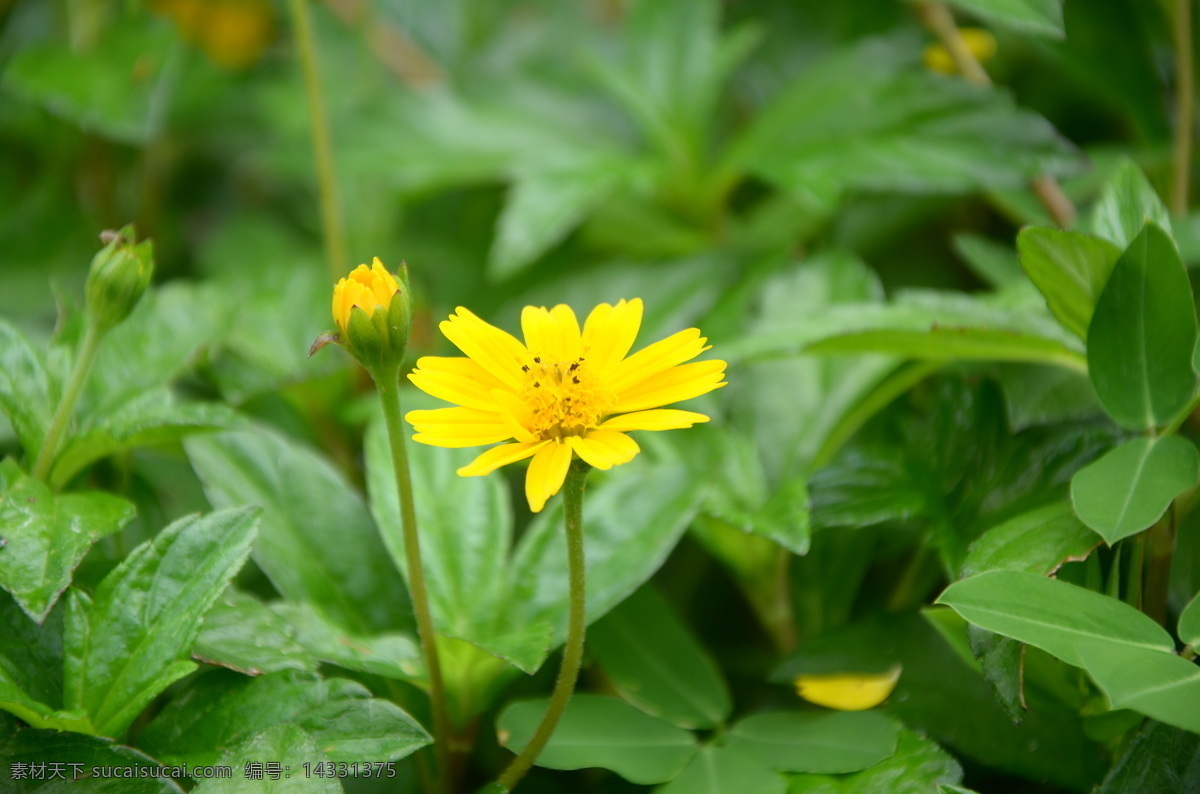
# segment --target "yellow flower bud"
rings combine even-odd
[[[967,48],[979,63],[987,62],[997,51],[997,42],[993,35],[985,29],[975,28],[962,28],[960,33]],[[929,70],[949,75],[957,73],[957,66],[953,57],[946,47],[939,42],[928,45],[924,51],[924,64]]]
[[[105,232],[101,237],[107,244],[92,260],[86,284],[86,303],[90,319],[103,331],[121,323],[132,311],[148,287],[153,271],[153,251],[150,239],[137,244],[134,227],[130,224],[117,232]]]
[[[335,286],[332,301],[332,315],[338,330],[338,341],[367,368],[372,371],[383,366],[399,366],[406,350],[411,323],[411,303],[403,270],[398,278],[390,273],[376,256],[371,267],[360,265],[347,277],[341,279]]]

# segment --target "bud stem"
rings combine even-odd
[[[60,400],[32,472],[34,478],[46,481],[55,458],[60,438],[71,417],[75,403],[93,365],[100,340],[103,335],[103,331],[94,319],[89,318],[84,336],[69,380]]]
[[[420,554],[420,548],[399,394],[399,367],[385,366],[370,371],[378,389],[384,413],[395,473],[401,513],[409,587],[420,640],[429,674],[431,707],[433,719],[434,749],[437,762],[437,789],[445,791],[451,778],[449,755],[450,725],[434,627],[431,615]]]

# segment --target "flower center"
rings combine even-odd
[[[608,413],[614,402],[612,397],[597,381],[588,367],[584,356],[572,361],[550,362],[547,357],[534,356],[529,364],[521,367],[528,380],[521,397],[531,411],[532,419],[529,430],[540,439],[544,440],[583,435],[587,430],[595,428]]]

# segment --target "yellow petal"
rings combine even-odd
[[[485,322],[463,307],[458,307],[456,314],[439,324],[443,334],[464,353],[478,363],[492,375],[514,390],[518,390],[524,385],[520,368],[529,354],[525,347],[515,337]]]
[[[451,447],[465,447],[496,443],[510,439],[512,435],[498,412],[456,407],[443,409],[410,411],[405,418],[418,431],[413,440],[434,446]]]
[[[688,428],[697,423],[708,422],[710,418],[704,414],[672,409],[657,409],[636,412],[613,417],[601,423],[599,428],[623,431],[646,430],[663,430]]]
[[[626,412],[639,411],[690,399],[721,387],[726,363],[718,360],[680,365],[659,373],[640,382],[619,395],[614,412]]]
[[[547,445],[539,449],[530,464],[526,478],[526,495],[531,510],[536,513],[542,510],[547,500],[561,489],[569,467],[572,455],[572,447],[570,443],[556,442],[543,442]]]
[[[597,469],[604,470],[628,462],[641,450],[635,441],[623,433],[606,429],[591,430],[585,437],[571,437],[570,442],[579,457]]]
[[[581,338],[578,322],[572,309],[563,303],[550,310],[540,307],[526,306],[522,312],[522,327],[526,345],[531,355],[548,358],[544,363],[548,364],[573,361],[580,356]]]
[[[523,443],[507,444],[491,448],[482,453],[469,464],[457,470],[458,475],[464,477],[485,475],[502,466],[525,459],[533,455],[550,442],[546,441],[529,444]]]
[[[701,337],[698,329],[692,328],[677,333],[659,342],[652,344],[621,362],[613,368],[609,388],[615,392],[621,392],[663,371],[694,358],[706,349],[705,345],[706,339]]]
[[[621,300],[614,306],[604,303],[595,307],[586,320],[582,336],[583,354],[599,377],[606,377],[631,349],[640,328],[643,314],[643,302],[636,298],[629,301]]]
[[[503,382],[496,378],[472,359],[461,357],[438,357],[426,356],[417,360],[417,369],[408,375],[409,380],[420,389],[435,397],[464,406],[484,410],[495,410],[496,406],[490,395],[491,390],[504,387]]]
[[[899,678],[902,667],[898,664],[883,673],[847,673],[798,675],[793,682],[799,696],[813,703],[835,709],[850,711],[866,710],[880,704],[892,693]]]

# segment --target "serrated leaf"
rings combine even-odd
[[[1133,161],[1126,159],[1120,163],[1109,178],[1094,206],[1087,225],[1092,233],[1113,243],[1121,249],[1126,249],[1149,222],[1169,231],[1171,227],[1167,209],[1141,170]]]
[[[20,332],[7,322],[0,320],[0,408],[7,416],[24,449],[27,459],[33,460],[40,451],[57,399],[57,391],[40,355]]]
[[[425,682],[424,659],[416,639],[410,634],[401,632],[355,633],[328,618],[315,606],[284,601],[271,605],[272,611],[281,616],[294,629],[296,640],[315,658],[350,669],[372,674],[416,682]]]
[[[1055,503],[1020,515],[985,532],[970,548],[962,567],[961,576],[966,577],[989,570],[1016,570],[1045,575],[1052,573],[1065,561],[1083,559],[1098,543],[1094,533],[1077,518],[1070,502]]]
[[[321,752],[311,760],[378,762],[397,760],[430,743],[430,737],[418,723],[392,702],[375,698],[360,684],[342,678],[323,679],[312,673],[290,671],[249,678],[228,671],[215,671],[196,679],[180,697],[176,698],[148,725],[139,738],[139,745],[160,758],[175,764],[212,764],[223,753],[280,724],[293,724],[312,736]]]
[[[121,745],[109,740],[74,733],[26,728],[0,743],[0,783],[6,791],[20,792],[31,790],[53,794],[60,792],[79,792],[83,794],[183,794],[183,790],[173,779],[161,775],[159,761],[134,748]],[[18,781],[15,764],[46,764],[43,779],[35,780],[26,766],[27,777]],[[91,774],[96,767],[106,767],[109,774],[103,777]],[[111,775],[114,768],[130,770],[127,777]],[[57,769],[63,777],[51,777],[51,769]]]
[[[935,742],[911,730],[900,730],[895,754],[867,770],[848,775],[835,777],[811,775],[792,776],[788,794],[874,794],[885,791],[891,794],[928,794],[935,785],[947,790],[963,790],[954,785],[962,780],[962,769],[958,762]]]
[[[315,776],[307,774],[306,765],[314,764],[321,753],[314,739],[308,732],[293,724],[277,724],[249,737],[243,742],[227,750],[217,761],[217,765],[232,768],[232,777],[201,780],[194,790],[194,794],[272,794],[285,785],[288,791],[300,794],[335,794],[344,790],[336,777]],[[250,764],[262,764],[253,774],[249,774]],[[279,765],[268,770],[266,764]]]
[[[1200,787],[1200,735],[1156,722],[1147,722],[1137,733],[1113,765],[1103,782],[1096,790],[1098,794],[1140,794],[1147,791],[1193,791]]]
[[[11,592],[32,620],[42,621],[71,581],[73,572],[96,540],[120,530],[134,518],[134,506],[122,498],[99,492],[87,492],[55,495],[41,482],[25,475],[10,458],[0,463],[0,536],[5,542],[0,548],[0,587]]]
[[[1195,485],[1200,478],[1200,454],[1192,442],[1179,436],[1169,436],[1156,439],[1139,438],[1128,441],[1077,472],[1072,479],[1071,494],[1075,511],[1083,522],[1102,536],[1109,545],[1150,527],[1162,517],[1176,496]]]
[[[291,670],[316,671],[320,661],[297,640],[297,630],[287,619],[251,595],[237,591],[231,587],[207,614],[192,651],[193,658],[206,663],[226,667],[250,675]]]
[[[246,560],[255,536],[257,509],[242,508],[183,518],[163,530],[157,537],[140,545],[100,583],[91,602],[78,591],[73,591],[66,618],[64,646],[64,701],[67,709],[83,708],[89,714],[99,735],[118,737],[154,697],[171,683],[196,668],[188,659],[204,616]]]
[[[1022,267],[1044,296],[1051,311],[1063,326],[1081,339],[1086,339],[1088,327],[1097,301],[1123,250],[1107,240],[1073,231],[1034,227],[1023,229],[1016,239]]]
[[[757,794],[783,794],[788,789],[784,779],[743,748],[735,746],[707,746],[697,753],[680,775],[669,783],[656,790],[656,794],[741,794],[748,791]]]
[[[1088,371],[1104,410],[1120,425],[1133,429],[1153,428],[1171,421],[1190,399],[1196,387],[1196,374],[1192,367],[1192,356],[1197,340],[1196,321],[1190,283],[1172,239],[1161,227],[1151,222],[1144,227],[1121,256],[1097,302],[1087,334]]]
[[[536,762],[538,766],[566,770],[600,767],[612,770],[631,782],[645,785],[664,782],[676,777],[696,752],[695,740],[690,732],[648,715],[619,700],[593,695],[579,694],[572,698],[557,727]],[[545,712],[548,699],[513,702],[497,717],[497,729],[501,744],[517,753],[525,747]]]
[[[651,586],[647,584],[590,627],[587,646],[619,694],[645,712],[685,728],[710,728],[725,720],[731,711],[732,703],[727,685],[715,663],[668,604]]]
[[[88,716],[82,710],[62,711],[62,608],[52,611],[40,626],[24,613],[15,600],[0,594],[0,635],[6,639],[0,646],[0,708],[20,718],[34,728],[92,733]]]
[[[752,716],[737,723],[730,732],[730,745],[742,748],[769,768],[777,771],[833,774],[855,772],[869,767],[892,755],[896,748],[897,732],[891,721],[881,714],[869,711],[841,712],[776,712]]]
[[[189,438],[184,444],[211,501],[218,506],[257,504],[263,507],[259,537],[253,558],[279,592],[292,602],[312,604],[350,632],[361,634],[412,628],[411,612],[403,582],[390,561],[362,499],[344,476],[316,451],[266,429]]]

